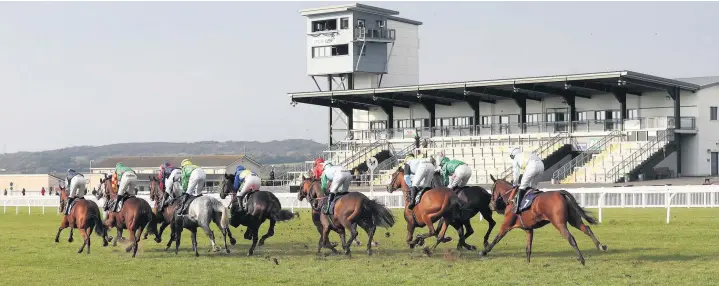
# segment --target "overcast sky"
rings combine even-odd
[[[1,2],[0,7],[0,141],[8,152],[47,150],[79,145],[99,145],[127,142],[164,141],[177,142],[243,140],[267,141],[276,139],[303,138],[326,142],[327,109],[300,104],[291,108],[287,92],[317,90],[306,72],[304,20],[298,10],[334,4],[338,2],[216,2],[212,3],[68,2]],[[420,82],[425,83],[617,70],[626,69],[670,78],[719,75],[719,3],[611,2],[598,3],[434,2],[363,2],[367,4],[400,11],[400,16],[421,21]]]

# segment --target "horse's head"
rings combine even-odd
[[[490,203],[490,208],[496,211],[501,214],[503,214],[505,210],[508,203],[513,195],[514,189],[511,183],[504,179],[495,179],[492,174],[490,177],[492,179],[493,183],[491,190],[492,195],[492,199]]]
[[[58,186],[59,190],[58,192],[60,195],[60,199],[59,212],[62,212],[64,209],[67,202],[69,196],[69,192],[64,188],[62,186]]]
[[[314,183],[314,179],[312,177],[308,177],[303,174],[302,177],[302,182],[300,185],[300,190],[298,191],[298,195],[297,199],[301,201],[309,196],[312,189]]]
[[[224,174],[220,187],[220,192],[219,194],[221,199],[225,199],[228,194],[232,193],[232,188],[234,184],[234,182],[235,176],[230,174]]]
[[[405,174],[403,169],[401,166],[397,168],[397,170],[391,175],[391,179],[389,185],[387,185],[387,190],[390,194],[391,193],[400,188],[403,188],[406,184],[404,181],[404,174]]]
[[[96,197],[97,199],[104,198],[108,201],[111,197],[112,185],[112,178],[107,176],[105,177],[100,179],[100,182],[97,191]]]
[[[149,183],[150,198],[153,202],[154,200],[156,204],[160,202],[159,201],[163,196],[163,192],[160,187],[160,179],[154,176],[150,175],[147,177],[149,177],[150,185]]]

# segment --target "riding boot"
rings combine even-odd
[[[176,211],[176,216],[181,216],[183,212],[184,214],[185,203],[187,200],[188,196],[187,194],[183,194],[180,198],[180,203]]]
[[[527,189],[520,189],[522,188],[518,189],[517,193],[513,207],[513,213],[518,214],[519,214],[521,201],[523,199],[523,195],[526,190]]]
[[[72,203],[74,199],[75,198],[68,198],[68,200],[63,213],[66,215],[69,215],[69,212],[70,206]]]
[[[329,213],[330,211],[330,207],[331,203],[335,196],[335,193],[329,193],[328,196],[328,198],[326,202],[326,212]]]
[[[414,186],[410,188],[410,192],[409,203],[408,207],[410,210],[414,208],[415,204],[415,198],[419,190],[419,188]]]

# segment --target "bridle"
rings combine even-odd
[[[309,190],[307,190],[307,194],[304,195],[304,198],[306,198],[311,207],[314,211],[319,211],[321,207],[320,206],[319,202],[323,201],[326,198],[318,199],[317,197],[317,193],[318,191],[316,186],[316,182],[314,179],[306,178],[303,182],[303,189],[300,190],[300,193],[304,193],[305,192],[304,187],[305,184],[309,184]],[[298,199],[300,199],[300,195],[299,193],[298,195]]]
[[[509,189],[499,195],[494,201],[495,207],[498,201],[499,203],[500,199],[505,205],[508,204],[508,199],[506,198],[505,197],[509,195],[513,190],[514,192],[514,188],[509,188]],[[497,189],[496,190],[497,185],[497,182],[501,180],[498,180],[494,182],[492,186],[492,191],[493,197]]]

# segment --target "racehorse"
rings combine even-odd
[[[247,203],[245,205],[245,210],[241,210],[236,196],[236,192],[232,188],[234,181],[234,175],[224,174],[220,190],[220,198],[225,199],[227,194],[231,194],[230,208],[232,215],[230,225],[236,228],[240,225],[248,226],[244,236],[245,239],[252,240],[252,244],[248,251],[248,256],[252,256],[257,245],[263,246],[266,239],[273,236],[276,223],[290,220],[298,215],[283,209],[279,200],[272,192],[258,190],[246,194]],[[270,224],[267,233],[260,238],[258,245],[259,228],[269,218]],[[228,234],[231,235],[228,228]],[[235,238],[231,238],[233,242]]]
[[[367,251],[367,255],[372,255],[372,242],[377,226],[386,228],[390,228],[395,224],[395,219],[391,211],[383,205],[375,200],[371,200],[366,196],[359,192],[349,192],[337,199],[335,203],[332,215],[321,215],[320,219],[322,226],[322,233],[318,243],[318,254],[322,248],[327,246],[329,231],[333,230],[339,234],[342,242],[342,246],[345,251],[345,255],[351,256],[351,245],[358,235],[356,228],[357,225],[364,229],[368,236]],[[324,202],[327,198],[321,189],[320,182],[315,180],[303,177],[303,182],[297,196],[299,200],[306,198],[314,210],[319,211]],[[346,242],[346,230],[350,231],[350,239]],[[329,247],[335,254],[336,252],[335,248]]]
[[[450,224],[457,230],[459,238],[457,248],[459,250],[463,247],[468,250],[477,250],[476,246],[467,244],[466,239],[474,233],[471,223],[471,219],[479,212],[488,223],[488,229],[483,239],[483,246],[487,247],[489,237],[492,230],[496,224],[492,217],[492,211],[489,204],[492,200],[491,194],[486,190],[479,186],[467,186],[456,192],[459,200],[459,206]],[[441,178],[436,172],[433,178],[433,187],[443,187]],[[441,218],[440,224],[445,221]]]
[[[211,251],[218,252],[220,248],[216,246],[214,232],[210,229],[210,225],[213,221],[221,231],[223,236],[224,244],[226,253],[231,253],[227,245],[228,221],[227,210],[219,200],[209,196],[201,196],[193,200],[188,207],[188,215],[181,218],[175,217],[175,211],[180,205],[181,201],[177,198],[168,202],[169,205],[160,212],[159,210],[165,194],[165,192],[159,188],[159,182],[156,177],[150,176],[150,189],[151,197],[155,197],[155,209],[157,218],[154,223],[162,223],[158,234],[155,240],[157,243],[161,242],[161,235],[165,228],[169,225],[171,226],[171,237],[167,245],[166,250],[170,247],[171,243],[175,240],[176,246],[175,253],[179,253],[179,248],[182,229],[185,228],[191,231],[193,250],[197,256],[199,256],[196,237],[198,227],[202,229],[209,238],[211,243]]]
[[[441,228],[438,234],[433,224],[442,218],[444,222],[453,221],[453,216],[459,205],[459,201],[458,197],[451,189],[441,186],[431,188],[424,192],[419,202],[414,206],[413,211],[409,209],[407,204],[405,204],[404,216],[407,223],[407,229],[408,231],[407,242],[411,250],[417,245],[424,245],[424,240],[429,237],[433,236],[437,236],[437,241],[433,248],[435,248],[442,242],[447,242],[451,241],[451,237],[444,237],[449,224],[443,223],[438,224]],[[392,174],[390,184],[387,186],[390,194],[401,187],[405,203],[409,202],[410,191],[404,179],[404,171],[401,166]],[[414,228],[428,226],[429,232],[426,234],[419,234],[413,240]]]
[[[96,234],[103,238],[103,247],[108,245],[106,238],[107,230],[101,219],[101,213],[97,204],[93,201],[82,198],[76,198],[73,206],[69,213],[63,217],[54,242],[58,243],[60,234],[63,229],[70,227],[71,231],[68,242],[73,242],[72,231],[75,227],[80,230],[84,241],[77,253],[82,253],[86,245],[87,247],[87,254],[90,254],[91,236],[94,226]],[[68,201],[69,192],[64,188],[60,187],[60,201],[59,212],[64,210]]]
[[[110,207],[109,200],[117,200],[117,190],[113,188],[110,178],[104,178],[100,180],[100,185],[98,189],[98,195],[105,197],[106,201],[104,209],[107,215],[105,222],[106,227],[110,228],[115,227],[117,230],[117,235],[113,240],[113,246],[117,246],[117,239],[122,236],[123,229],[128,229],[130,232],[131,245],[126,248],[126,252],[133,252],[132,257],[134,258],[138,249],[138,245],[143,231],[147,225],[149,231],[157,236],[156,224],[152,223],[155,218],[152,209],[147,201],[143,199],[135,197],[131,197],[125,200],[120,211],[116,213]]]
[[[492,203],[497,212],[504,215],[504,221],[497,236],[480,254],[484,256],[511,230],[515,228],[523,229],[527,234],[526,256],[528,264],[530,260],[534,229],[540,228],[550,223],[554,226],[569,243],[576,252],[581,265],[585,264],[584,258],[578,247],[574,238],[567,228],[567,223],[580,230],[592,239],[598,250],[607,251],[607,245],[601,245],[589,227],[583,223],[582,218],[593,225],[597,224],[596,219],[580,206],[572,195],[565,190],[541,192],[536,195],[530,208],[517,215],[512,212],[507,212],[506,208],[513,204],[511,200],[517,191],[510,183],[503,179],[495,179],[491,174],[490,176],[494,183],[492,187]]]

